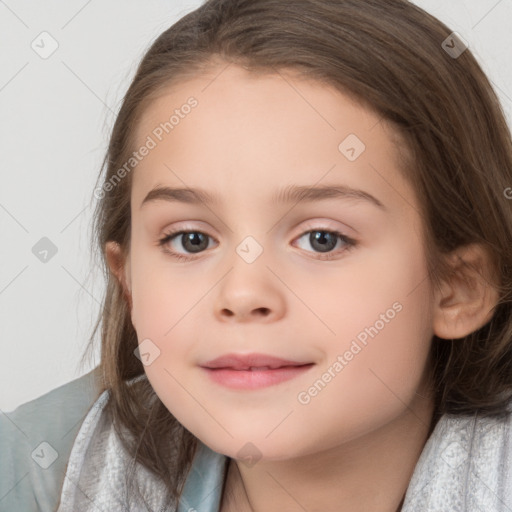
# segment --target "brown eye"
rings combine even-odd
[[[202,233],[198,232],[187,232],[181,234],[181,238],[179,239],[183,247],[188,251],[193,253],[200,252],[208,247],[208,236]]]

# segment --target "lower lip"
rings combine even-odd
[[[203,368],[214,382],[230,388],[239,389],[257,389],[281,383],[301,375],[309,370],[313,364],[298,366],[288,366],[275,369],[261,370],[236,370],[228,368],[215,369],[207,368]]]

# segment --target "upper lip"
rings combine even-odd
[[[300,366],[312,363],[310,362],[300,362],[291,360],[287,360],[277,357],[265,354],[259,354],[255,353],[251,354],[233,354],[224,355],[200,365],[206,368],[231,368],[237,370],[246,370],[255,367],[268,367],[271,369],[279,368],[285,366]]]

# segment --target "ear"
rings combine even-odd
[[[129,257],[125,257],[122,252],[120,245],[116,242],[112,241],[108,241],[105,245],[105,254],[110,271],[114,274],[122,287],[123,293],[131,311],[133,303],[132,304],[130,271],[130,264]]]
[[[436,297],[434,306],[433,325],[434,334],[440,338],[447,339],[459,339],[477,330],[489,322],[492,317],[499,298],[493,279],[494,273],[490,256],[482,245],[470,244],[457,249],[449,257],[453,270],[447,281],[443,282],[440,290],[436,290]]]

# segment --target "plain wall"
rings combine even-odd
[[[1,343],[0,376],[0,410],[8,411],[86,373],[99,363],[98,350],[94,359],[81,366],[80,361],[98,313],[104,290],[102,274],[91,258],[90,230],[94,202],[92,194],[116,112],[140,59],[155,37],[181,17],[201,4],[199,0],[153,0],[142,2],[119,0],[55,2],[11,1],[0,2],[0,98],[2,154],[0,200],[1,245],[0,278]],[[512,17],[512,3],[505,0],[417,0],[417,4],[439,18],[464,38],[495,86],[510,124],[512,117],[512,36],[509,28]],[[32,47],[33,43],[41,54],[52,49],[53,39],[59,44],[52,56],[43,59]]]

